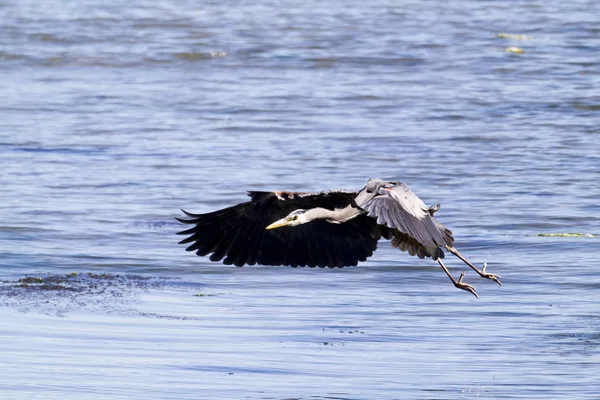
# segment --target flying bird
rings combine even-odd
[[[453,247],[454,238],[452,233],[433,216],[439,209],[439,204],[429,207],[402,182],[385,181],[371,178],[360,191],[330,191],[318,193],[249,191],[250,201],[205,214],[195,214],[182,210],[190,219],[176,219],[180,222],[194,226],[177,234],[190,235],[178,243],[190,245],[185,249],[201,256],[210,255],[210,260],[238,266],[258,264],[318,267],[335,267],[354,266],[370,257],[376,249],[380,238],[390,239],[392,246],[420,258],[430,258],[438,263],[456,287],[468,291],[478,297],[474,287],[463,282],[464,272],[456,280],[442,261],[445,250],[456,256],[481,276],[501,284],[500,276],[486,272],[486,264],[479,270]]]

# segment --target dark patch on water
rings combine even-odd
[[[126,228],[153,229],[161,229],[173,227],[181,227],[181,223],[173,221],[174,222],[166,221],[152,221],[148,222],[133,222],[126,225]]]
[[[131,307],[138,295],[153,288],[160,288],[168,279],[129,274],[87,273],[73,273],[63,275],[51,274],[36,276],[28,276],[13,280],[0,280],[0,306],[13,307],[22,312],[36,312],[49,315],[63,316],[70,311],[80,310],[97,311],[108,313],[132,313]]]

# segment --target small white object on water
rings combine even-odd
[[[507,52],[519,54],[524,53],[524,51],[522,48],[514,46],[509,46],[511,47],[508,47],[503,51]]]

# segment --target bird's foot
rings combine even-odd
[[[487,265],[488,264],[484,262],[483,268],[480,270],[475,269],[481,277],[495,281],[498,285],[502,285],[500,280],[501,276],[489,273],[486,272]]]
[[[461,274],[458,280],[459,281],[454,282],[455,287],[468,291],[473,294],[477,299],[479,297],[478,296],[473,286],[462,282],[465,275],[465,272],[461,272]]]
[[[492,274],[486,272],[487,264],[488,263],[484,263],[483,267],[481,270],[476,267],[469,261],[464,257],[453,247],[449,246],[445,246],[448,251],[449,251],[460,259],[481,276],[481,277],[495,281],[499,285],[501,286],[500,277],[499,275]]]

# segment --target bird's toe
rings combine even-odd
[[[460,276],[458,281],[455,283],[455,287],[459,288],[460,289],[465,290],[471,293],[477,298],[479,298],[474,287],[472,285],[464,283],[463,280],[465,274],[463,271]]]
[[[484,263],[483,267],[480,273],[480,277],[481,276],[484,278],[489,279],[494,281],[499,285],[501,286],[502,284],[500,280],[501,276],[494,274],[486,272],[487,264],[488,263]]]

